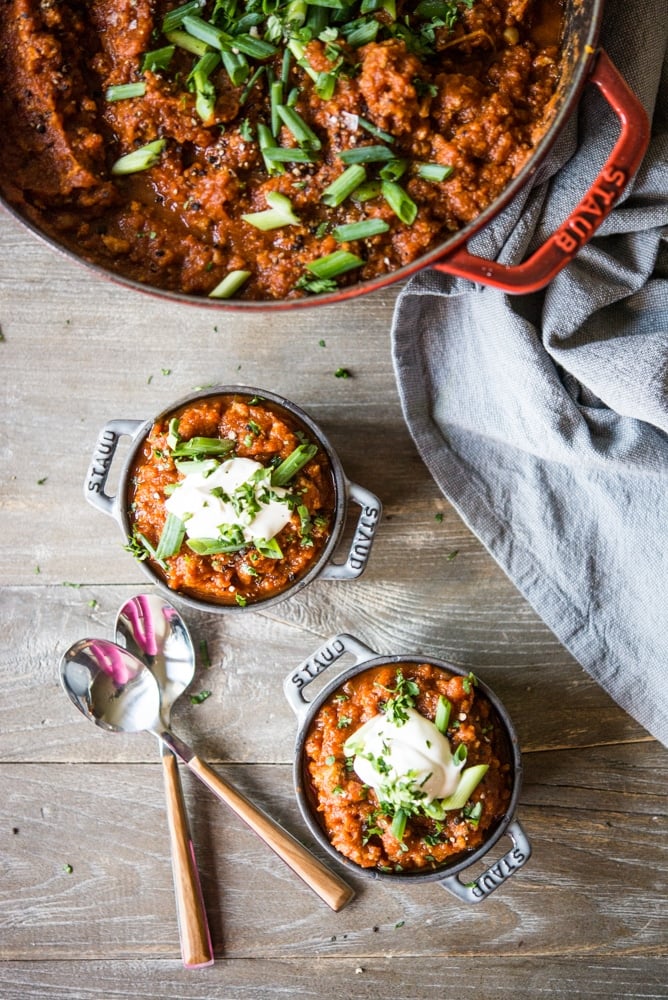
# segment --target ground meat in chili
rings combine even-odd
[[[314,5],[278,0],[268,16],[258,1],[204,0],[190,12],[195,21],[222,25],[222,57],[200,82],[192,73],[206,44],[177,26],[178,40],[167,63],[146,61],[147,53],[167,49],[174,35],[163,31],[163,16],[177,5],[172,0],[4,0],[0,22],[0,188],[5,199],[37,227],[87,261],[149,286],[200,296],[210,295],[230,273],[242,275],[236,297],[258,300],[288,299],[374,278],[413,261],[471,221],[499,195],[524,164],[550,120],[550,102],[559,77],[560,0],[386,0],[362,15],[359,3]],[[384,146],[392,160],[364,164],[365,183],[336,206],[327,204],[322,194],[346,169],[339,153],[375,145]],[[298,222],[263,231],[242,217],[268,209],[267,197],[277,192],[288,198]],[[116,177],[110,169],[119,158],[158,139],[165,144],[151,168]],[[350,254],[351,268],[329,276],[309,267],[338,250]],[[295,112],[316,141],[300,138],[276,112],[277,102]],[[347,238],[341,225],[371,220],[382,228],[373,235]],[[294,161],[267,163],[266,145],[296,151]],[[234,50],[241,35],[254,52],[259,40],[276,51],[255,57]],[[111,100],[109,88],[138,82],[141,95]],[[386,185],[408,205],[408,222],[399,217]],[[441,179],[423,177],[423,165],[447,170]],[[369,42],[353,33],[359,23],[376,34]],[[282,83],[272,106],[271,81]],[[284,52],[301,45],[286,63]],[[236,72],[224,61],[235,56]]]
[[[306,737],[304,768],[313,806],[334,848],[360,866],[392,872],[428,872],[453,863],[484,843],[509,808],[514,778],[506,730],[493,706],[477,685],[474,676],[459,676],[431,663],[407,662],[370,668],[348,679],[319,709]],[[414,708],[432,722],[436,717],[439,695],[448,700],[451,706],[447,736],[454,753],[463,744],[467,751],[467,765],[488,764],[488,770],[465,807],[448,811],[441,822],[422,815],[409,816],[401,841],[391,833],[392,816],[385,813],[374,790],[360,781],[343,749],[348,736],[381,711],[397,681],[398,672],[419,686]]]
[[[142,560],[148,558],[151,567],[172,590],[207,602],[246,606],[274,597],[294,585],[318,562],[331,536],[336,506],[336,488],[331,465],[323,449],[292,415],[268,401],[248,396],[210,396],[179,408],[155,422],[133,462],[128,499],[128,514],[132,531],[130,547]],[[287,484],[290,519],[275,537],[281,557],[263,555],[252,543],[233,551],[201,555],[191,549],[184,537],[176,553],[159,561],[155,557],[167,519],[166,499],[186,474],[173,452],[169,433],[175,419],[180,441],[202,438],[233,442],[233,449],[222,457],[250,459],[269,469],[275,468],[307,440],[317,451]]]

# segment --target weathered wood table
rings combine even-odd
[[[2,363],[0,592],[3,632],[0,678],[0,998],[100,998],[441,997],[588,998],[667,997],[666,752],[594,684],[546,628],[440,495],[403,425],[390,359],[389,330],[396,289],[334,308],[245,314],[169,304],[109,283],[56,254],[4,215],[0,220],[0,356]],[[223,617],[184,612],[196,640],[208,647],[210,665],[200,662],[192,690],[213,692],[198,705],[185,696],[172,714],[175,731],[304,842],[313,846],[295,803],[290,775],[296,723],[281,691],[284,676],[331,634],[349,630],[381,653],[414,652],[438,656],[475,671],[495,689],[516,723],[524,753],[525,777],[519,815],[533,845],[532,861],[480,906],[466,906],[436,885],[392,887],[355,879],[356,899],[334,914],[225,808],[185,772],[183,778],[216,956],[213,967],[187,972],[180,961],[160,762],[152,736],[110,736],[89,725],[63,695],[56,672],[61,654],[85,635],[110,637],[119,605],[148,584],[123,547],[118,526],[85,503],[82,486],[97,432],[111,417],[148,418],[198,385],[236,382],[274,389],[299,403],[320,422],[336,447],[349,477],[381,496],[385,510],[367,572],[358,582],[316,582],[302,594],[264,612]]]

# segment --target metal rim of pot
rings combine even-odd
[[[644,108],[605,52],[597,47],[605,0],[571,1],[566,12],[563,64],[570,61],[570,73],[563,87],[563,94],[550,126],[521,170],[500,195],[474,220],[437,247],[396,271],[339,290],[309,297],[278,300],[218,300],[149,286],[87,261],[49,235],[1,196],[0,203],[6,211],[52,248],[109,281],[160,299],[212,309],[248,311],[285,310],[338,303],[385,288],[429,267],[436,271],[461,277],[514,294],[527,294],[546,286],[591,238],[618,201],[641,162],[649,143],[650,125]],[[469,239],[487,225],[512,199],[538,170],[576,106],[587,82],[596,86],[620,121],[620,137],[593,183],[567,218],[539,249],[521,264],[507,265],[473,255],[465,248]]]
[[[332,844],[316,816],[308,789],[304,766],[305,743],[313,720],[324,702],[351,678],[376,667],[404,663],[429,664],[449,673],[467,677],[470,672],[441,659],[415,654],[380,655],[355,636],[344,632],[331,637],[287,676],[284,681],[284,693],[297,718],[297,729],[293,775],[296,797],[301,814],[311,833],[326,853],[350,872],[370,880],[421,884],[434,881],[466,903],[477,903],[483,901],[526,863],[531,855],[530,842],[516,816],[522,781],[523,768],[518,738],[513,724],[504,706],[490,687],[476,676],[479,689],[489,701],[503,727],[513,770],[513,785],[510,800],[503,816],[492,829],[482,845],[456,860],[430,872],[383,872],[376,868],[364,868],[342,854]],[[502,858],[475,879],[462,883],[458,876],[486,856],[504,835],[511,839],[513,846]],[[304,699],[303,689],[345,654],[355,656],[355,663],[339,672],[321,688],[311,701]]]
[[[95,508],[112,517],[118,524],[126,540],[130,537],[131,527],[127,499],[133,462],[154,424],[169,417],[183,407],[203,399],[223,396],[256,397],[285,412],[315,439],[328,457],[334,486],[334,523],[328,540],[316,562],[299,578],[281,591],[260,601],[250,602],[246,605],[214,603],[171,589],[155,570],[143,560],[139,562],[140,568],[165,596],[176,599],[196,610],[218,613],[239,613],[270,607],[292,596],[316,579],[348,580],[357,578],[366,568],[377,527],[381,519],[382,503],[373,493],[347,478],[337,452],[318,424],[299,406],[281,395],[265,389],[241,385],[219,385],[192,393],[165,408],[153,418],[146,420],[113,419],[107,422],[98,434],[84,483],[84,496]],[[359,518],[344,562],[333,562],[346,523],[350,500],[360,507]],[[105,488],[122,437],[131,438],[129,451],[123,459],[116,494],[109,495]]]

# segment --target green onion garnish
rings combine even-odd
[[[374,218],[338,226],[333,229],[332,234],[337,241],[343,242],[362,239],[381,234],[388,231],[390,227],[388,223],[383,220],[378,218]]]
[[[299,444],[277,467],[272,473],[271,478],[271,484],[274,486],[284,486],[318,453],[318,446],[314,444]]]
[[[165,33],[165,36],[170,43],[175,46],[198,56],[202,56],[209,48],[206,43],[195,38],[186,32],[178,29]]]
[[[176,447],[180,441],[180,437],[178,429],[179,425],[179,417],[175,417],[169,420],[168,431],[166,440],[169,448],[172,449]]]
[[[180,441],[173,449],[172,454],[175,457],[194,457],[204,455],[222,455],[227,454],[234,449],[234,442],[230,439],[212,438],[196,436],[187,440]]]
[[[391,143],[395,142],[395,137],[376,126],[371,122],[363,118],[358,116],[358,125],[363,129],[376,137],[381,139],[386,142]]]
[[[394,159],[383,166],[379,171],[379,175],[382,180],[391,181],[396,181],[400,179],[406,171],[408,167],[408,161],[404,159]]]
[[[265,71],[265,66],[259,66],[248,80],[239,99],[239,103],[243,106],[246,102],[254,85],[258,79]]]
[[[166,144],[166,139],[158,139],[143,146],[119,158],[111,168],[111,173],[117,176],[130,174],[146,170],[157,163]]]
[[[146,92],[146,83],[142,81],[127,84],[113,85],[108,88],[105,93],[105,99],[110,102],[139,97],[144,96]]]
[[[229,48],[229,36],[219,28],[196,15],[192,15],[188,14],[183,18],[181,23],[186,32],[193,37],[209,46],[221,50]]]
[[[402,808],[398,808],[394,816],[391,825],[391,831],[396,840],[402,841],[405,831],[407,820],[407,814]]]
[[[196,63],[187,79],[187,84],[194,87],[196,94],[196,109],[199,116],[205,123],[210,121],[214,116],[216,97],[216,91],[209,78],[211,74],[220,64],[220,54],[212,51],[204,54]]]
[[[445,734],[448,728],[452,704],[444,696],[439,696],[434,723],[436,727],[441,733]]]
[[[278,104],[276,110],[280,118],[300,145],[316,150],[320,149],[322,144],[320,140],[313,130],[307,125],[295,109],[284,105]]]
[[[250,70],[246,57],[241,53],[234,52],[224,49],[221,54],[224,67],[231,81],[234,86],[240,86],[247,80]]]
[[[293,211],[291,202],[286,196],[276,191],[271,191],[266,196],[266,201],[270,205],[270,209],[253,213],[245,214],[241,216],[244,221],[263,231],[268,231],[288,225],[299,225],[300,221]]]
[[[453,167],[439,164],[420,164],[417,169],[418,176],[428,181],[439,182],[444,180],[453,173]]]
[[[285,168],[282,163],[272,161],[266,158],[265,154],[265,150],[275,148],[275,138],[272,134],[271,129],[264,123],[258,121],[257,129],[258,140],[267,172],[272,176],[280,175],[285,173]]]
[[[363,265],[364,261],[354,254],[341,250],[337,250],[330,254],[306,264],[307,269],[319,278],[328,279],[334,278]]]
[[[396,158],[396,154],[386,146],[382,145],[369,145],[356,147],[339,152],[338,156],[341,161],[347,164],[374,162],[386,162]]]
[[[379,197],[381,192],[381,182],[377,180],[372,180],[360,185],[353,193],[353,200],[357,202],[364,202]]]
[[[234,553],[246,547],[248,543],[244,541],[237,543],[222,538],[220,539],[187,539],[186,546],[199,555],[210,555]]]
[[[358,188],[366,179],[366,172],[364,167],[359,164],[355,164],[350,166],[334,181],[324,189],[321,196],[321,200],[329,207],[337,207]]]
[[[468,755],[468,746],[464,743],[460,743],[457,749],[453,755],[453,761],[457,764],[462,764],[466,762]]]
[[[215,459],[193,460],[181,460],[177,459],[174,464],[179,472],[185,476],[196,473],[207,478],[214,470],[218,468],[220,463]],[[180,484],[173,484],[177,486]]]
[[[308,150],[298,147],[284,147],[272,146],[263,149],[263,156],[271,162],[284,163],[296,162],[299,163],[309,163],[316,162],[316,157],[311,154]]]
[[[417,206],[403,189],[399,185],[392,181],[382,181],[381,186],[381,193],[390,207],[404,224],[411,225],[415,220],[418,210]]]
[[[278,542],[273,538],[268,540],[263,538],[255,538],[253,541],[254,546],[261,555],[267,558],[276,559],[283,559],[283,553]]]
[[[204,7],[204,0],[188,0],[190,1],[166,13],[162,22],[162,32],[166,34],[181,26],[183,22],[184,17],[195,13]]]
[[[247,280],[251,276],[251,272],[246,270],[233,270],[226,275],[218,285],[210,292],[208,297],[215,298],[226,299],[232,297]]]
[[[375,19],[365,20],[360,19],[348,26],[344,26],[343,33],[349,45],[353,48],[358,48],[369,43],[374,41],[378,33],[380,26],[379,22]]]
[[[175,45],[170,45],[148,52],[144,55],[141,68],[142,73],[147,71],[155,73],[158,70],[164,70],[168,68],[175,51]]]
[[[271,122],[271,131],[274,136],[278,136],[281,124],[281,119],[278,110],[279,106],[283,103],[283,96],[284,86],[282,80],[275,80],[271,83],[270,92]]]
[[[234,35],[231,41],[231,45],[236,49],[252,58],[261,60],[269,58],[277,52],[276,46],[259,38],[255,38],[250,35]]]
[[[463,770],[457,787],[452,795],[445,799],[441,800],[441,805],[444,810],[457,809],[462,809],[488,770],[488,764],[480,764],[469,767]]]
[[[156,558],[162,560],[177,554],[181,547],[185,534],[185,524],[180,518],[172,513],[168,513],[156,550]]]

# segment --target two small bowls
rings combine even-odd
[[[347,478],[336,451],[318,425],[295,403],[264,389],[225,385],[193,393],[147,421],[120,419],[110,421],[100,430],[86,478],[84,496],[94,507],[115,519],[146,576],[170,599],[175,597],[191,608],[219,614],[241,614],[266,608],[295,595],[316,580],[353,580],[365,571],[383,508],[377,496]],[[529,841],[515,816],[521,786],[522,766],[517,737],[510,718],[494,693],[476,678],[476,696],[494,722],[506,795],[489,826],[461,851],[455,847],[439,861],[429,855],[415,867],[363,863],[334,846],[338,835],[315,791],[308,741],[332,703],[349,696],[351,683],[379,669],[392,669],[396,675],[431,669],[441,688],[448,680],[472,677],[450,663],[418,656],[380,656],[354,636],[343,634],[332,637],[286,677],[283,689],[298,721],[294,771],[295,790],[302,817],[316,840],[334,860],[362,876],[393,881],[436,881],[463,901],[477,904],[526,864],[531,852]],[[199,497],[198,513],[165,521],[165,501],[187,482],[192,483],[191,495]],[[258,499],[273,505],[284,526],[271,538],[251,536]],[[458,875],[483,858],[505,834],[513,844],[502,858],[472,881],[461,882]],[[337,674],[308,703],[303,689],[345,655],[356,662]],[[116,494],[107,493],[107,480],[116,461],[120,464]],[[353,504],[359,508],[350,540],[343,544]],[[123,459],[117,459],[118,444],[127,436],[131,444]],[[475,745],[482,754],[489,739],[476,733]],[[253,489],[238,481],[250,472]]]

